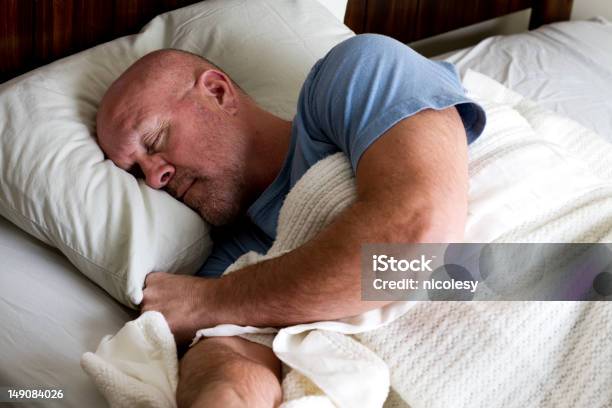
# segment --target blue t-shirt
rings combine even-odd
[[[427,108],[442,109],[455,105],[464,124],[469,144],[483,132],[486,119],[483,109],[466,97],[453,64],[428,60],[400,42],[381,35],[366,34],[353,37],[337,45],[323,58],[316,63],[305,80],[299,96],[296,114],[293,121],[289,151],[282,168],[274,181],[248,209],[247,219],[236,225],[216,230],[213,234],[214,247],[211,255],[197,274],[201,276],[218,276],[241,255],[251,250],[261,253],[266,253],[275,238],[280,208],[288,192],[312,165],[331,154],[341,151],[345,153],[355,171],[362,155],[366,149],[397,122]]]

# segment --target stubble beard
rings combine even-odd
[[[197,211],[204,220],[215,226],[220,226],[230,224],[241,216],[246,207],[245,198],[246,185],[243,178],[239,176],[240,172],[232,172],[221,180],[217,180],[198,178],[199,184],[199,193],[189,197],[189,206]]]

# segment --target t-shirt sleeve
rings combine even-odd
[[[272,239],[268,236],[249,220],[242,220],[235,224],[214,229],[212,233],[212,238],[214,243],[212,252],[200,269],[196,274],[198,276],[212,278],[220,277],[228,267],[236,261],[242,255],[250,251],[254,251],[261,254],[266,253],[272,244]]]
[[[305,83],[298,102],[298,111],[303,119],[307,132],[316,142],[333,144],[346,154],[355,170],[362,154],[374,141],[401,120],[427,108],[440,109],[456,106],[464,125],[469,144],[483,132],[486,119],[484,111],[480,106],[467,98],[454,66],[447,62],[432,61],[422,56],[403,44],[386,36],[371,34],[363,34],[351,38],[336,46],[314,66]]]

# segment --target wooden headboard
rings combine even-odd
[[[349,0],[346,14],[345,23],[357,33],[374,32],[391,36],[405,43],[411,42],[521,10],[531,8],[531,13],[529,29],[534,29],[542,25],[558,21],[569,20],[571,12],[573,0],[429,0]]]
[[[52,61],[109,40],[139,31],[144,24],[158,14],[194,3],[199,0],[0,0],[0,82]],[[356,33],[375,32],[389,35],[403,42],[410,42],[527,8],[532,8],[530,25],[531,29],[547,23],[569,19],[573,0],[349,0],[345,21]]]

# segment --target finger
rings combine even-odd
[[[141,301],[140,304],[141,305],[144,303],[150,293],[150,287],[145,286],[142,290],[143,296]]]
[[[142,298],[140,303],[137,305],[140,311],[142,311],[144,308],[146,304],[144,293],[144,290],[143,293],[143,298]]]
[[[161,272],[151,272],[145,276],[145,286],[158,279],[158,275],[164,274]]]
[[[142,313],[147,310],[149,309],[151,293],[150,295],[150,288],[144,288],[143,291],[143,296],[140,303],[138,305],[139,309]]]
[[[143,300],[140,305],[140,312],[141,314],[145,313],[145,312],[150,310],[149,304]]]

